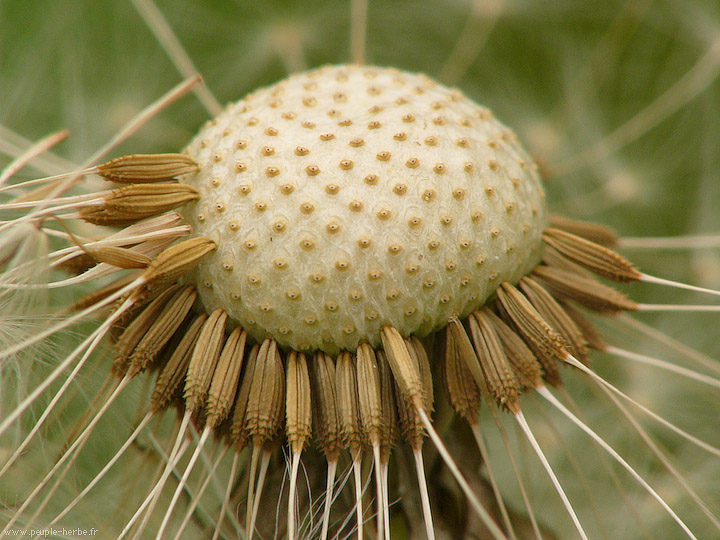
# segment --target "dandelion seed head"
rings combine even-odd
[[[536,3],[438,1],[301,5],[297,10],[281,2],[254,10],[219,1],[210,10],[144,0],[46,18],[53,0],[32,9],[18,1],[0,24],[11,54],[0,78],[8,92],[0,133],[1,150],[15,157],[31,146],[9,130],[34,140],[50,129],[70,128],[72,147],[53,149],[28,165],[45,175],[70,172],[91,153],[178,79],[172,61],[185,78],[201,73],[207,84],[194,87],[211,118],[221,102],[324,62],[348,62],[346,24],[352,25],[351,58],[427,72],[486,104],[519,131],[533,158],[519,148],[516,135],[455,91],[420,76],[381,68],[324,68],[257,91],[240,103],[253,108],[215,117],[188,150],[204,170],[177,178],[198,188],[198,200],[180,210],[195,230],[221,247],[171,286],[160,307],[137,306],[96,345],[74,349],[114,312],[100,308],[67,327],[74,314],[139,276],[149,260],[188,234],[190,226],[162,246],[118,244],[137,256],[104,245],[132,233],[61,216],[79,242],[71,242],[49,219],[12,224],[0,241],[0,382],[0,515],[8,528],[100,524],[101,535],[117,537],[153,489],[157,496],[129,537],[249,537],[250,461],[275,447],[264,489],[255,490],[258,532],[262,537],[347,538],[381,525],[383,503],[389,506],[394,537],[485,538],[487,526],[470,510],[471,494],[461,491],[427,438],[416,472],[403,436],[419,447],[423,431],[401,387],[437,398],[423,403],[467,480],[508,538],[526,537],[537,518],[536,537],[577,537],[578,527],[523,441],[505,446],[495,423],[497,410],[522,411],[590,538],[679,535],[660,508],[591,450],[585,434],[544,411],[537,389],[544,383],[568,405],[574,400],[591,425],[647,478],[701,539],[717,533],[717,459],[653,426],[651,436],[681,467],[674,480],[631,424],[584,372],[555,367],[531,331],[539,329],[580,356],[583,349],[622,345],[692,369],[697,379],[717,372],[717,362],[688,346],[718,354],[712,318],[663,315],[641,332],[643,313],[604,320],[577,304],[576,293],[608,290],[585,281],[576,257],[586,245],[574,238],[561,255],[537,235],[546,227],[541,189],[527,197],[527,180],[542,175],[551,191],[551,211],[611,225],[615,230],[550,219],[551,227],[626,250],[626,234],[671,235],[717,229],[716,77],[717,53],[706,0],[683,10],[654,10],[644,1],[546,9]],[[661,376],[621,356],[590,354],[581,361],[653,410],[717,447],[717,390],[669,371]],[[365,476],[373,457],[364,445],[362,467],[352,466],[359,445],[342,446],[336,414],[355,393],[353,430],[376,436],[377,393],[367,372],[368,343],[353,351],[361,335],[371,342],[380,375],[384,427],[377,470],[389,476],[368,507],[379,479]],[[197,128],[200,105],[190,100],[149,124],[105,156],[182,149]],[[681,256],[659,250],[627,252],[642,270],[718,288],[717,252],[702,249]],[[251,393],[260,414],[266,394],[285,402],[287,417],[274,415],[272,440],[254,441],[243,422]],[[144,370],[104,413],[118,372],[108,372],[119,343]],[[270,336],[286,371],[286,390],[277,391],[280,377],[264,387],[257,367],[277,356],[257,353],[262,339]],[[505,279],[517,283],[516,308],[540,325],[518,325],[487,291],[502,289]],[[99,240],[104,246],[48,273],[47,242],[59,252]],[[67,196],[105,192],[111,179],[88,173]],[[186,400],[188,362],[215,369],[209,390],[204,377],[192,383],[194,399]],[[12,204],[35,189],[12,176],[0,200]],[[478,355],[487,380],[486,406],[466,360]],[[218,307],[231,312],[225,332],[203,328]],[[636,301],[659,302],[663,295],[643,286],[623,289]],[[65,453],[72,457],[36,495],[28,495]],[[432,367],[417,379],[407,361],[425,355]],[[156,486],[177,442],[186,453]],[[93,418],[100,418],[76,453],[67,450]],[[356,374],[337,393],[336,364]],[[509,263],[529,266],[526,280],[502,272]],[[377,343],[384,321],[397,332],[394,343]],[[287,498],[289,473],[300,466],[296,498]],[[156,407],[153,373],[172,407]],[[179,288],[196,289],[203,302],[179,301]],[[432,508],[421,508],[423,467]],[[123,443],[127,445],[107,474],[100,470]],[[283,468],[277,448],[288,442],[293,452]],[[367,489],[360,504],[353,504],[353,481]],[[128,327],[142,317],[136,349]],[[537,207],[532,219],[522,220],[526,199]],[[243,331],[242,346],[230,355],[232,336]],[[518,174],[502,153],[518,152]],[[155,418],[131,434],[148,408]],[[674,238],[673,245],[703,243],[708,239]],[[311,398],[312,434],[307,407],[292,396]],[[59,56],[41,53],[60,38]],[[387,344],[395,351],[395,373],[389,366]],[[225,345],[216,366],[209,366],[218,345]],[[441,328],[453,314],[455,336]],[[27,346],[4,356],[5,344]],[[211,425],[214,432],[203,444],[200,433]],[[698,493],[683,493],[683,477]],[[576,272],[558,281],[558,268]],[[450,422],[450,405],[463,420]],[[555,288],[547,299],[537,286]],[[684,292],[666,300],[685,303]],[[193,469],[187,456],[202,456]],[[68,502],[83,488],[81,501]],[[330,353],[299,354],[319,348]]]
[[[193,279],[213,286],[199,288],[206,310],[222,307],[257,339],[269,336],[290,347],[308,346],[331,353],[354,348],[363,340],[377,346],[380,327],[390,324],[406,335],[425,335],[444,326],[450,315],[465,315],[483,303],[499,281],[516,281],[538,263],[541,231],[545,224],[544,196],[537,172],[521,165],[530,159],[513,137],[500,137],[509,130],[476,103],[422,75],[381,68],[352,66],[330,66],[296,75],[250,95],[207,124],[186,150],[200,165],[199,172],[182,179],[199,190],[200,199],[184,211],[196,234],[214,238],[219,250],[199,264]],[[312,327],[294,324],[298,316],[315,318]],[[363,302],[348,302],[348,289],[358,291]],[[243,302],[230,302],[230,295],[239,288]],[[338,125],[338,118],[354,120],[351,126]],[[444,123],[432,122],[441,107]],[[372,309],[380,314],[370,321],[366,315]],[[403,122],[407,114],[413,114],[414,123]],[[229,222],[240,224],[228,235]],[[439,248],[427,247],[429,237]],[[247,278],[256,275],[264,277],[260,281]],[[479,266],[478,257],[489,262]],[[364,181],[370,174],[375,182]]]

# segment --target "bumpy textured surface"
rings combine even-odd
[[[538,263],[542,231],[546,222],[544,196],[535,166],[510,130],[493,118],[492,113],[459,93],[420,75],[377,67],[330,66],[294,76],[248,96],[205,125],[186,150],[200,164],[200,171],[182,180],[198,188],[201,198],[184,211],[196,234],[211,237],[219,247],[201,262],[193,276],[207,311],[222,307],[257,340],[269,336],[294,350],[323,350],[330,353],[355,348],[363,339],[377,346],[382,325],[393,325],[404,335],[425,335],[444,326],[453,313],[462,317],[483,303],[503,280],[515,282]]]

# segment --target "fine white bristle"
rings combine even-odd
[[[517,421],[550,478],[567,511],[570,516],[577,531],[583,540],[589,540],[576,513],[569,500],[556,475],[539,445],[529,425],[521,412],[514,415]]]
[[[334,497],[334,488],[337,465],[337,461],[328,461],[327,468],[326,486],[324,494],[325,500],[322,521],[321,540],[326,540],[328,536],[330,513],[331,508]]]
[[[437,433],[431,423],[425,412],[422,408],[417,408],[417,413],[443,460],[455,478],[471,505],[474,511],[482,521],[496,540],[507,540],[507,538],[494,521],[479,501],[467,482],[462,475],[455,462]]]
[[[720,457],[720,448],[712,445],[696,437],[672,423],[632,398],[593,372],[572,356],[569,354],[565,361],[589,375],[596,382],[624,399],[658,422],[700,448],[716,456]]]
[[[58,523],[67,513],[71,511],[74,506],[84,498],[87,494],[105,475],[109,470],[120,458],[129,447],[137,438],[143,429],[152,418],[153,414],[147,414],[138,425],[122,446],[103,468],[103,469],[96,474],[91,482],[54,518],[48,523],[51,525]]]
[[[206,427],[203,432],[199,441],[185,469],[168,506],[160,526],[156,535],[156,540],[162,540],[164,532],[168,524],[173,511],[180,495],[194,466],[196,461],[200,455],[208,438],[211,433],[211,429]]]
[[[538,393],[550,402],[564,414],[574,423],[595,440],[599,444],[639,482],[661,505],[691,539],[698,540],[694,534],[665,501],[614,449],[591,429],[574,415],[552,395],[546,387],[537,388]]]
[[[27,149],[23,154],[19,156],[4,168],[0,173],[0,186],[1,186],[35,157],[45,152],[54,146],[65,140],[70,134],[69,130],[64,129],[49,135]]]
[[[218,468],[224,457],[229,449],[229,447],[225,446],[220,449],[217,456],[214,460],[210,469],[205,476],[199,489],[192,498],[192,502],[189,506],[173,540],[181,540],[184,531],[188,523],[193,516],[194,512],[202,498],[208,486],[215,477]],[[229,497],[227,494],[225,498]]]
[[[131,530],[133,526],[145,511],[145,517],[138,527],[133,538],[135,538],[142,533],[163,489],[170,475],[180,459],[187,449],[191,441],[184,437],[190,421],[191,414],[188,410],[184,415],[179,428],[173,447],[168,456],[167,462],[159,479],[133,515],[126,523],[123,529],[119,534],[118,539],[124,538]]]

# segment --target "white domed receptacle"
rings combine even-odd
[[[424,335],[443,327],[453,314],[462,317],[484,303],[502,281],[515,282],[537,265],[546,218],[544,195],[535,166],[511,130],[496,120],[488,109],[422,75],[392,69],[346,65],[325,67],[294,76],[245,97],[204,126],[186,150],[200,164],[200,171],[182,179],[197,188],[201,198],[183,210],[196,235],[212,237],[219,249],[201,262],[190,279],[195,282],[206,310],[221,308],[258,340],[270,336],[282,345],[298,350],[322,350],[329,353],[353,349],[364,340],[377,347],[382,325],[393,325],[404,335]]]

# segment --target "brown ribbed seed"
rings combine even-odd
[[[158,254],[147,269],[143,272],[142,277],[144,284],[131,293],[131,298],[136,302],[152,297],[174,282],[185,273],[193,268],[202,257],[215,250],[217,246],[212,240],[206,237],[196,237],[181,242],[166,249]]]
[[[240,375],[244,360],[247,334],[243,329],[238,327],[228,336],[219,358],[212,380],[208,394],[206,408],[207,426],[213,428],[220,424],[226,417],[231,408],[235,398],[240,379]]]
[[[607,248],[576,235],[554,228],[546,228],[543,233],[543,241],[552,246],[565,257],[598,275],[614,281],[626,283],[639,280],[643,275],[634,268],[630,262],[620,255]]]
[[[146,307],[127,327],[123,332],[115,345],[113,355],[113,370],[120,374],[124,374],[128,368],[128,363],[136,348],[141,341],[149,331],[174,294],[180,289],[180,285],[174,285],[166,290]]]
[[[472,425],[478,423],[478,416],[481,405],[481,393],[466,363],[458,354],[452,334],[447,333],[444,362],[444,372],[445,384],[450,401],[455,411]]]
[[[419,409],[424,406],[423,386],[418,365],[414,362],[400,333],[394,327],[386,326],[381,329],[381,337],[384,351],[395,380],[402,393],[404,401]]]
[[[312,432],[312,411],[310,381],[305,354],[291,351],[287,359],[286,378],[286,431],[288,442],[293,453],[301,453],[308,441]]]
[[[98,166],[98,174],[108,180],[120,183],[147,183],[160,182],[174,179],[181,175],[196,172],[199,168],[194,159],[185,154],[169,153],[167,154],[136,154],[117,157]]]
[[[196,299],[197,293],[194,287],[188,286],[176,292],[169,301],[157,318],[153,320],[152,325],[135,349],[130,359],[131,366],[130,370],[134,374],[145,370],[172,337],[185,319]]]
[[[402,437],[410,444],[413,449],[421,448],[424,434],[423,427],[419,422],[413,406],[409,404],[396,380],[394,380],[394,387],[398,421]]]
[[[516,330],[533,352],[543,367],[546,382],[553,386],[561,385],[561,380],[557,362],[564,359],[568,353],[565,340],[547,324],[527,299],[514,286],[504,281],[496,292],[498,298],[497,305],[502,315],[506,317],[506,321],[512,324]]]
[[[108,285],[81,297],[81,298],[69,306],[65,311],[70,312],[80,311],[97,303],[123,288],[139,276],[139,273],[131,273],[114,281]]]
[[[357,383],[358,389],[358,398],[361,422],[361,427],[365,436],[372,446],[380,444],[383,418],[380,388],[380,380],[375,352],[368,343],[364,342],[358,346],[356,354]]]
[[[185,184],[175,183],[166,183],[162,184],[132,184],[112,190],[105,198],[101,205],[88,207],[80,209],[80,215],[84,220],[97,225],[118,226],[124,226],[146,218],[158,215],[183,205],[199,197],[197,190],[193,187]]]
[[[545,243],[543,246],[542,257],[542,262],[547,265],[561,269],[588,278],[593,278],[592,273],[564,256],[556,249],[549,244]]]
[[[343,448],[348,448],[354,453],[360,449],[364,443],[360,420],[359,401],[355,366],[353,355],[345,350],[338,355],[336,366],[336,386],[338,398],[338,403],[340,434],[340,440]]]
[[[576,325],[582,333],[589,347],[600,351],[604,351],[607,349],[607,345],[600,335],[598,331],[586,317],[569,304],[565,302],[559,302],[565,312],[572,318]]]
[[[427,357],[421,345],[419,351],[411,340],[404,340],[410,358],[410,362],[419,374],[422,386],[420,399],[411,400],[408,395],[403,393],[396,379],[394,387],[399,425],[404,438],[414,450],[420,449],[426,434],[424,426],[417,411],[420,404],[429,417],[433,406],[433,394],[431,373]],[[420,362],[424,363],[421,367]]]
[[[194,412],[200,410],[205,404],[212,379],[225,339],[224,335],[225,323],[227,319],[227,313],[222,309],[217,309],[209,317],[202,329],[194,350],[188,370],[184,392],[184,398],[188,409]]]
[[[177,345],[171,344],[172,353],[158,376],[151,399],[151,411],[156,412],[165,408],[181,387],[181,383],[184,381],[193,351],[201,330],[207,319],[207,314],[202,314],[195,317],[185,330],[177,334],[182,337]]]
[[[394,384],[395,398],[398,422],[403,439],[415,450],[421,449],[426,432],[423,424],[416,411],[415,406],[408,402],[396,380],[395,379]]]
[[[521,278],[519,285],[521,290],[538,312],[549,325],[565,339],[569,350],[572,355],[586,365],[589,365],[588,349],[586,340],[578,327],[555,299],[532,277]]]
[[[425,410],[428,415],[434,411],[434,393],[432,375],[429,359],[427,353],[419,339],[414,336],[404,339],[408,351],[418,367],[423,389],[423,403]]]
[[[489,392],[486,380],[473,346],[462,324],[457,318],[452,318],[448,323],[445,334],[446,348],[446,355],[450,354],[455,356],[464,363],[483,396],[488,396]]]
[[[237,394],[231,428],[231,437],[235,445],[236,451],[240,451],[247,445],[248,439],[248,434],[246,428],[247,406],[254,378],[254,374],[259,350],[259,345],[254,345],[249,353],[244,370],[242,374],[240,388]]]
[[[537,388],[543,385],[543,369],[537,358],[520,337],[501,319],[486,306],[475,312],[472,316],[484,318],[494,329],[501,343],[512,368],[518,379],[522,388]]]
[[[397,436],[397,409],[395,397],[395,386],[389,366],[383,350],[378,350],[376,353],[380,385],[381,401],[381,406],[383,417],[380,435],[380,459],[381,463],[386,464],[389,460],[390,455],[396,444]]]
[[[73,275],[80,275],[97,264],[98,260],[94,257],[85,252],[81,252],[73,257],[57,265],[58,269]],[[7,258],[3,259],[0,263],[4,263],[10,260],[14,255],[14,253],[10,253]]]
[[[89,247],[84,248],[87,254],[97,261],[105,263],[118,268],[127,269],[143,269],[149,266],[151,262],[151,258],[143,254],[131,249],[114,246],[105,246],[97,248]]]
[[[615,313],[625,310],[633,311],[638,309],[637,304],[618,291],[592,279],[583,277],[558,268],[541,265],[533,269],[533,274],[552,295],[561,299],[572,300],[592,310],[608,313]]]
[[[606,226],[590,222],[579,221],[552,214],[549,218],[550,226],[576,235],[603,246],[615,246],[618,242],[618,238],[615,232],[610,228]]]
[[[247,405],[247,411],[245,421],[245,430],[255,446],[259,446],[275,438],[280,430],[284,416],[285,394],[285,374],[276,341],[269,339],[265,339],[258,352]]]
[[[469,321],[470,329],[477,356],[484,374],[490,395],[500,407],[504,408],[515,414],[521,411],[518,399],[519,380],[512,370],[503,348],[492,326],[483,319],[470,316]]]
[[[337,461],[339,454],[339,416],[336,387],[336,370],[332,357],[326,353],[316,352],[313,359],[313,403],[316,421],[316,437],[320,448],[326,456],[328,461]]]

